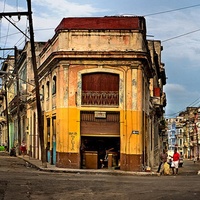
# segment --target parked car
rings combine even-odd
[[[167,151],[168,155],[167,161],[171,166],[170,162],[171,163],[174,152],[174,150],[168,150],[168,153]],[[180,154],[180,157],[179,167],[182,167],[183,165],[183,155],[181,155],[179,151],[178,153]]]

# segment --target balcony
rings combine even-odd
[[[161,90],[158,86],[157,88],[154,88],[153,91],[153,96],[152,101],[154,105],[157,105],[165,107],[166,105],[166,94],[161,92]]]
[[[91,106],[95,105],[102,106],[118,106],[119,104],[119,92],[117,91],[86,91],[82,91],[82,105],[87,105]]]
[[[152,101],[155,106],[157,105],[157,106],[161,105],[161,98],[159,97],[154,97],[153,96]]]

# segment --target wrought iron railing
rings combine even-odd
[[[117,91],[82,91],[82,105],[99,105],[114,106],[118,106],[119,104],[119,92]]]

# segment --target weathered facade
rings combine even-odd
[[[152,40],[148,41],[148,46],[150,51],[153,69],[154,69],[154,75],[150,80],[150,102],[149,125],[150,129],[146,138],[146,146],[148,154],[147,155],[147,165],[152,167],[159,164],[159,159],[160,151],[164,148],[166,148],[167,140],[166,132],[165,128],[164,112],[164,108],[166,105],[166,96],[163,90],[163,87],[166,83],[166,76],[165,72],[164,63],[161,62],[161,52],[163,48],[160,41],[156,40],[150,41]]]
[[[33,157],[39,158],[39,141],[37,131],[30,130],[33,124],[36,124],[36,120],[32,121],[36,109],[34,105],[35,100],[31,101],[31,95],[33,98],[35,89],[31,58],[31,51],[30,42],[27,42],[22,50],[15,49],[15,56],[12,57],[12,63],[5,61],[2,67],[2,71],[4,71],[9,74],[5,74],[4,79],[6,88],[7,96],[7,106],[5,105],[6,101],[5,94],[4,97],[4,107],[3,114],[7,110],[9,116],[5,124],[2,124],[1,130],[7,134],[9,131],[9,149],[15,146],[17,153],[20,154],[19,147],[23,139],[27,145],[27,151],[32,157],[32,153],[36,151],[38,156],[34,155]],[[37,58],[43,47],[45,43],[39,42],[35,43],[36,54]],[[37,60],[38,64],[39,64],[38,58]],[[6,125],[8,122],[9,126]]]
[[[3,63],[1,70],[8,74],[2,74],[1,77],[2,85],[0,93],[0,102],[1,100],[0,107],[0,145],[4,146],[8,146],[7,147],[9,150],[12,145],[14,136],[10,133],[11,127],[12,129],[11,124],[9,121],[10,118],[9,113],[9,107],[8,109],[9,104],[13,97],[14,89],[13,85],[8,81],[10,78],[10,77],[9,73],[13,71],[15,59],[14,56],[8,56],[6,60]]]
[[[186,110],[180,113],[179,116],[183,117],[184,121],[184,122],[183,131],[184,129],[183,136],[183,154],[185,158],[196,158],[199,160],[200,141],[200,111],[199,107],[187,107]]]
[[[166,119],[166,120],[168,127],[168,149],[173,150],[177,146],[178,150],[184,158],[189,158],[193,159],[194,157],[198,159],[199,161],[200,131],[200,116],[200,111],[199,107],[187,107],[185,111],[183,111],[175,118],[170,118]]]
[[[19,103],[14,102],[13,107],[20,110],[12,114],[18,115],[18,123],[17,127],[20,133],[18,136],[18,143],[20,143],[24,140],[27,146],[27,153],[32,157],[37,159],[41,158],[41,154],[39,138],[37,127],[37,114],[35,94],[35,86],[33,69],[32,62],[31,46],[30,42],[27,42],[22,50],[20,51],[20,55],[16,66],[18,70],[17,72],[19,79],[18,78],[19,84],[18,82],[19,91],[15,97],[19,99]],[[35,42],[35,48],[36,60],[38,66],[39,64],[39,54],[42,50],[45,44],[44,42]]]
[[[44,93],[42,104],[44,112],[45,135],[45,139],[48,152],[48,161],[54,164],[58,167],[79,168],[98,168],[102,167],[102,162],[108,149],[113,149],[110,152],[113,162],[106,164],[110,167],[119,167],[123,170],[127,170],[142,171],[149,162],[148,152],[151,147],[146,148],[152,139],[159,139],[159,137],[153,138],[148,136],[152,133],[149,127],[149,119],[150,113],[154,106],[150,109],[150,79],[153,78],[155,71],[152,64],[151,56],[146,38],[146,26],[144,17],[101,17],[99,18],[64,18],[56,29],[54,37],[49,41],[40,55],[40,66],[38,70],[40,78],[41,89]],[[154,147],[152,147],[151,154],[151,160],[153,159]],[[160,76],[160,66],[158,66],[158,76]],[[160,112],[158,118],[162,115],[162,104]],[[159,134],[157,128],[153,134]],[[154,120],[152,120],[151,125],[153,127]],[[162,89],[162,84],[158,86]]]
[[[164,65],[161,61],[161,55],[162,47],[160,41],[148,41],[146,37],[146,26],[144,17],[85,17],[81,18],[64,18],[55,30],[55,35],[46,43],[35,43],[37,57],[38,75],[40,86],[41,103],[44,121],[44,135],[47,159],[48,162],[58,167],[73,168],[111,168],[132,171],[143,171],[158,164],[160,150],[165,144],[163,137],[165,130],[163,123],[163,109],[166,105],[166,99],[163,87],[166,83],[166,79]],[[20,53],[14,73],[18,75],[16,85],[12,86],[17,89],[9,105],[12,127],[9,131],[13,133],[13,146],[16,141],[26,140],[29,155],[34,158],[41,159],[40,143],[37,128],[37,112],[35,94],[34,79],[31,62],[30,43],[28,42]]]
[[[183,117],[178,117],[174,118],[167,118],[166,120],[167,124],[168,140],[168,150],[174,151],[175,148],[177,148],[179,153],[182,155],[184,155],[183,146],[184,142],[183,144],[184,129],[185,121]]]

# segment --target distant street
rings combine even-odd
[[[11,157],[6,153],[0,151],[0,200],[76,200],[140,200],[171,199],[178,200],[191,199],[193,200],[200,199],[200,176],[196,173],[200,165],[199,163],[194,164],[192,161],[185,161],[183,168],[180,169],[180,175],[176,176],[134,176],[112,175],[68,173],[43,172],[31,167],[27,166],[23,159],[15,157]]]

